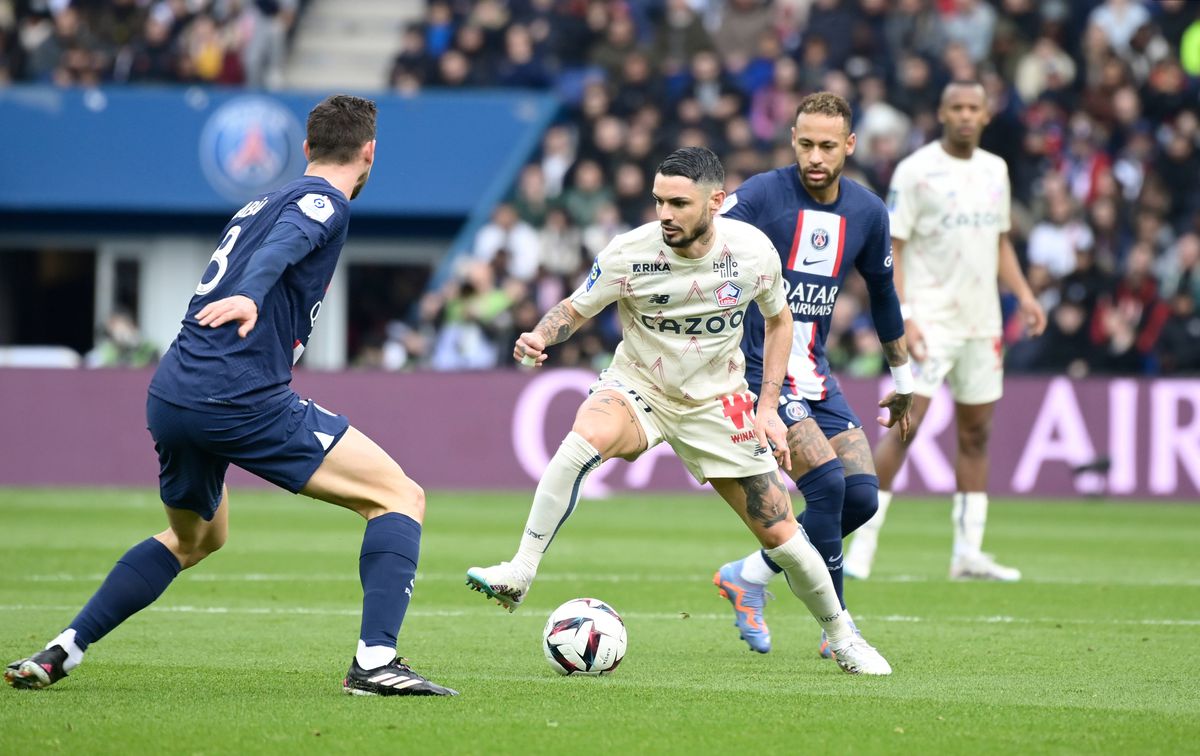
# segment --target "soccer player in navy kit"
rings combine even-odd
[[[244,206],[231,218],[191,300],[179,334],[163,358],[151,382],[147,406],[148,425],[160,463],[160,492],[168,520],[167,529],[129,549],[70,625],[39,652],[6,666],[5,681],[16,688],[43,688],[63,678],[81,662],[87,647],[157,599],[181,570],[192,567],[224,544],[228,529],[229,497],[223,478],[230,462],[286,489],[351,509],[368,520],[359,561],[364,595],[359,645],[342,686],[346,692],[364,695],[456,695],[413,671],[396,654],[396,637],[411,597],[424,513],[424,493],[387,454],[342,417],[300,397],[289,388],[293,366],[308,341],[348,232],[349,203],[364,187],[374,160],[376,108],[372,101],[338,94],[319,103],[308,116],[305,153],[309,162],[305,176]]]
[[[858,269],[868,285],[873,320],[897,386],[880,404],[890,415],[878,421],[888,427],[898,424],[906,435],[913,385],[899,303],[893,284],[887,207],[864,186],[841,176],[846,157],[854,152],[850,106],[839,96],[822,91],[801,100],[791,136],[798,163],[753,176],[726,199],[723,215],[753,224],[768,235],[783,259],[783,271],[793,318],[793,341],[787,374],[781,387],[779,414],[787,426],[792,465],[790,473],[807,502],[799,522],[826,563],[843,608],[842,539],[875,513],[878,485],[869,444],[858,418],[848,405],[825,357],[825,343],[837,295],[851,266]],[[722,595],[732,603],[739,632],[752,649],[766,654],[772,643],[762,615],[764,587],[779,570],[762,551],[721,567],[713,577]],[[753,306],[747,313],[743,342],[748,382],[755,386],[762,369],[762,317]],[[824,636],[820,648],[821,656],[832,657]]]

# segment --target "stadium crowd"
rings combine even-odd
[[[244,86],[274,89],[280,87],[287,37],[302,1],[298,0],[0,0],[0,86],[15,81],[91,86],[110,83],[184,83]]]
[[[457,250],[448,283],[425,294],[409,317],[376,324],[362,364],[468,370],[508,365],[508,344],[585,277],[592,257],[616,234],[654,218],[648,190],[659,159],[681,145],[707,145],[723,156],[730,191],[751,174],[795,161],[788,139],[796,103],[806,94],[823,88],[845,96],[854,107],[859,145],[846,173],[884,195],[897,161],[938,134],[936,102],[947,80],[977,78],[987,87],[993,114],[982,145],[1008,162],[1014,193],[1014,239],[1032,284],[1051,317],[1043,337],[1026,340],[1016,319],[1007,320],[1007,362],[1011,371],[1170,374],[1200,371],[1200,6],[1196,0],[568,0],[429,0],[423,20],[405,28],[387,83],[396,92],[462,87],[516,87],[554,90],[566,104],[509,194],[467,249]],[[79,85],[174,82],[277,87],[288,34],[305,0],[0,0],[0,80]],[[828,347],[834,368],[851,376],[875,375],[884,367],[860,279],[851,276],[836,312]],[[612,316],[595,320],[555,358],[558,364],[604,365],[621,332]]]
[[[656,2],[516,0],[431,1],[424,21],[406,28],[389,80],[395,90],[472,86],[551,88],[568,104],[504,202],[458,258],[452,280],[423,299],[415,328],[402,330],[410,360],[444,370],[507,365],[510,340],[582,280],[593,257],[613,235],[654,218],[648,195],[655,164],[678,146],[705,145],[720,153],[727,167],[729,190],[753,173],[795,161],[788,136],[796,104],[803,95],[822,88],[845,96],[854,106],[859,146],[846,173],[883,195],[898,160],[939,134],[935,110],[942,85],[952,79],[979,79],[989,92],[993,116],[982,146],[1008,161],[1014,193],[1014,241],[1052,323],[1044,337],[1026,340],[1016,319],[1006,320],[1009,369],[1030,372],[1169,374],[1200,371],[1200,39],[1200,3],[1183,0],[865,0],[661,0]],[[875,375],[884,367],[860,280],[853,276],[840,301],[829,342],[834,368],[852,376]],[[562,349],[557,364],[603,363],[620,332],[610,317]]]

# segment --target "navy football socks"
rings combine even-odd
[[[795,482],[805,498],[805,509],[798,518],[810,541],[821,555],[829,571],[839,602],[844,609],[842,561],[842,509],[845,496],[846,483],[843,463],[838,459],[834,459],[811,470]]]
[[[846,489],[843,463],[838,459],[834,459],[811,470],[795,482],[805,498],[805,509],[798,518],[811,543],[821,555],[829,571],[839,603],[845,608],[843,597],[842,548],[842,510]],[[777,573],[783,571],[762,549],[761,554],[768,567]]]
[[[76,631],[75,642],[81,650],[86,650],[89,644],[101,639],[129,617],[154,602],[165,590],[182,569],[180,563],[167,547],[153,537],[136,544],[120,558],[97,591],[68,627]]]
[[[392,512],[370,519],[367,524],[360,555],[360,577],[364,593],[360,638],[366,647],[396,648],[398,634],[412,594],[420,547],[421,525],[406,515]]]
[[[869,474],[854,474],[846,477],[844,503],[842,510],[842,537],[848,536],[873,517],[879,506],[878,496],[879,485],[877,476]]]

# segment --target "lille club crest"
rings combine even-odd
[[[714,293],[717,305],[726,308],[735,306],[739,303],[742,290],[738,285],[727,281],[720,286]]]

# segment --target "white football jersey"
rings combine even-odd
[[[977,148],[968,160],[951,157],[938,142],[930,143],[898,163],[887,198],[891,237],[906,241],[901,256],[904,296],[919,326],[963,337],[994,337],[1002,333],[997,279],[1000,235],[1011,228],[1010,187],[1006,163],[996,155]]]
[[[663,241],[660,224],[654,221],[614,238],[599,254],[586,281],[571,296],[572,305],[583,316],[592,317],[616,300],[623,334],[611,367],[640,389],[653,391],[668,399],[693,404],[746,390],[745,360],[740,348],[747,305],[754,300],[767,318],[778,314],[786,305],[780,258],[769,239],[757,228],[740,221],[718,217],[714,219],[716,235],[712,249],[701,259],[684,258]]]

